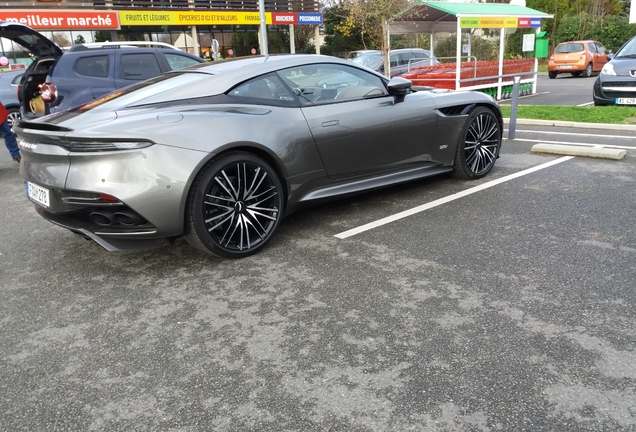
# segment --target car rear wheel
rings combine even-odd
[[[9,114],[7,118],[7,120],[11,128],[15,127],[14,126],[20,118],[19,108],[12,108],[8,109]]]
[[[557,75],[557,72],[551,71],[550,72],[549,70],[548,75],[550,79],[555,79]]]
[[[454,169],[453,175],[457,177],[468,179],[477,179],[486,175],[493,167],[500,151],[502,135],[501,126],[498,119],[490,108],[483,107],[478,107],[471,112],[462,132],[458,146],[453,169]]]
[[[584,72],[583,73],[583,77],[589,77],[592,75],[593,69],[592,63],[589,63],[586,68]]]
[[[276,173],[261,157],[245,152],[232,152],[213,159],[202,171],[196,179],[189,194],[186,212],[185,238],[192,245],[202,251],[229,258],[241,258],[257,252],[267,243],[280,223],[284,201],[282,186]]]

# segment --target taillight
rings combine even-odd
[[[44,102],[49,103],[53,103],[56,99],[57,95],[57,91],[56,86],[52,83],[46,83],[42,84],[40,89],[42,98]]]
[[[16,90],[17,96],[19,102],[22,103],[22,96],[21,89],[21,85],[18,85]]]
[[[550,61],[554,61],[554,55],[551,55],[549,58]]]

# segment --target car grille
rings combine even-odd
[[[629,98],[636,98],[636,81],[634,82],[604,82],[602,85],[602,90],[605,97],[612,98],[620,97]]]

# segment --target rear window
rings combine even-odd
[[[370,54],[364,54],[360,55],[352,60],[353,63],[359,64],[369,68],[375,70],[381,66],[382,62],[382,57],[380,53],[374,53]]]
[[[556,53],[573,53],[580,52],[584,51],[584,44],[582,43],[565,43],[567,44],[562,44],[557,46],[555,50]]]

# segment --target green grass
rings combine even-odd
[[[529,119],[550,120],[592,123],[623,124],[636,124],[636,106],[586,106],[582,107],[576,106],[518,106],[517,118]],[[501,107],[504,117],[510,117],[510,106],[505,105]],[[627,120],[632,118],[634,121]]]

